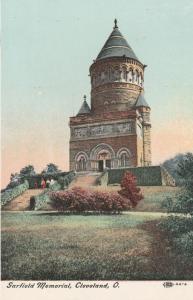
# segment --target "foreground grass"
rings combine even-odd
[[[155,268],[152,264],[152,244],[153,238],[150,232],[142,228],[146,221],[153,221],[158,218],[156,215],[140,214],[105,216],[76,216],[58,215],[53,213],[33,212],[23,212],[14,213],[2,212],[2,280],[30,280],[92,280],[157,279],[166,275],[163,274],[157,274]]]
[[[180,189],[180,187],[160,186],[147,186],[145,187],[141,187],[142,194],[144,195],[144,199],[139,203],[135,210],[137,211],[156,212],[166,212],[166,208],[165,210],[162,206],[162,202],[169,197],[176,197],[176,194],[179,193]]]

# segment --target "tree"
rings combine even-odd
[[[6,188],[6,189],[10,189],[13,188],[21,183],[21,175],[18,173],[11,173],[10,177],[10,181]]]
[[[163,202],[162,207],[167,208],[168,212],[174,212],[188,214],[193,215],[193,154],[191,153],[187,153],[179,162],[176,168],[176,171],[181,178],[182,178],[183,186],[181,190],[176,196],[175,198],[171,198],[169,197]]]
[[[20,170],[20,175],[24,176],[28,175],[26,176],[31,176],[36,174],[35,169],[34,171],[34,166],[30,165],[28,165],[24,167]]]
[[[42,172],[42,174],[49,173],[56,173],[61,172],[61,169],[60,171],[57,165],[53,163],[49,163],[49,165],[48,163],[46,167]]]
[[[177,174],[183,179],[184,185],[187,189],[189,191],[192,193],[192,197],[193,195],[193,154],[191,153],[187,153],[179,162],[177,166]]]
[[[31,176],[36,174],[33,166],[32,165],[28,165],[24,167],[19,171],[21,172],[17,173],[11,173],[10,177],[10,181],[6,188],[6,189],[10,189],[15,187],[22,183],[23,181],[23,176]]]
[[[172,158],[165,161],[164,162],[162,165],[175,180],[176,185],[182,186],[184,183],[184,179],[178,174],[177,169],[179,163],[184,159],[185,155],[186,154],[178,154]]]
[[[144,198],[141,192],[140,188],[137,187],[137,182],[136,178],[133,174],[129,172],[125,172],[122,179],[121,184],[121,190],[118,192],[120,195],[128,200],[132,207],[136,207],[139,201],[143,199]]]

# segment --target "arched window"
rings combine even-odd
[[[126,167],[132,166],[131,156],[132,157],[130,150],[126,148],[121,148],[117,153],[118,163],[119,167],[123,168]]]
[[[82,152],[83,153],[78,153],[75,158],[76,166],[75,164],[76,170],[77,171],[86,171],[87,169],[87,163],[88,159],[87,154]]]
[[[135,78],[134,79],[136,84],[139,84],[139,73],[136,69],[135,74]]]
[[[142,79],[143,81],[142,77],[142,73],[140,73],[139,76],[139,85],[142,86]]]
[[[127,81],[127,71],[125,67],[122,69],[122,71],[121,76],[123,81]]]
[[[122,153],[120,157],[120,165],[121,167],[125,167],[129,166],[129,158],[127,153]]]
[[[78,160],[77,165],[77,171],[85,171],[86,169],[86,159],[83,157],[82,157]]]
[[[104,71],[102,71],[101,74],[101,81],[103,82],[105,79],[106,75]]]
[[[133,82],[133,71],[134,70],[130,69],[128,75],[128,80],[130,83]]]

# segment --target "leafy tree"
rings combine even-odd
[[[11,183],[12,181],[16,181],[20,179],[21,177],[22,176],[18,173],[11,173],[10,178]]]
[[[35,175],[36,174],[34,168],[34,166],[30,165],[28,165],[24,167],[20,170],[20,175],[24,176],[25,175],[32,176],[30,175]]]
[[[179,162],[177,166],[176,171],[183,180],[183,186],[181,191],[176,196],[176,198],[170,198],[170,197],[165,200],[162,205],[163,207],[167,208],[168,212],[175,212],[180,213],[189,214],[193,215],[193,154],[191,153],[187,153]]]
[[[185,179],[178,173],[178,166],[179,164],[183,163],[184,160],[186,160],[186,155],[188,154],[178,154],[172,158],[165,161],[162,165],[169,173],[175,180],[176,185],[178,185],[183,186],[184,184]]]
[[[122,179],[121,184],[121,190],[118,192],[121,196],[126,198],[131,205],[132,207],[136,207],[139,201],[143,199],[144,198],[141,192],[140,188],[137,187],[137,182],[136,178],[133,174],[129,172],[125,172]]]
[[[42,174],[49,173],[54,173],[61,172],[61,169],[60,171],[57,165],[53,163],[49,163],[49,165],[48,163],[46,167],[42,172]]]
[[[184,180],[184,185],[187,189],[189,191],[192,193],[192,197],[193,195],[193,154],[191,153],[187,153],[179,162],[177,168],[177,172],[180,177]]]
[[[21,183],[21,175],[18,173],[11,173],[10,177],[10,181],[6,188],[6,189],[10,189],[15,187]]]
[[[34,175],[36,174],[33,166],[32,165],[28,165],[24,167],[19,171],[21,172],[17,173],[11,173],[10,177],[10,181],[6,188],[6,189],[10,189],[17,186],[23,182],[22,180],[23,176],[29,176]]]

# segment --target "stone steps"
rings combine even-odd
[[[69,186],[69,188],[78,187],[84,187],[88,188],[94,186],[96,186],[98,184],[97,181],[98,177],[102,174],[100,173],[92,173],[88,172],[90,173],[78,173],[74,179]]]
[[[33,196],[35,196],[39,194],[44,190],[40,189],[28,189],[22,194],[9,202],[4,206],[3,206],[2,210],[11,211],[22,211],[29,210],[30,201],[30,197]]]

